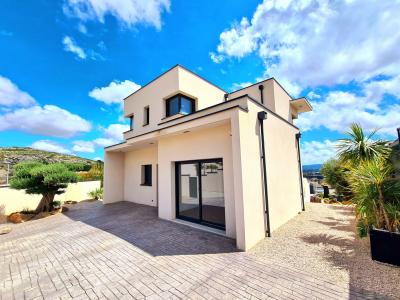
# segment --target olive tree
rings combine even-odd
[[[64,193],[64,190],[69,183],[77,182],[77,176],[70,164],[68,165],[61,163],[46,164],[39,162],[24,162],[15,165],[12,177],[10,183],[11,188],[20,190],[24,189],[27,194],[41,194],[42,198],[39,203],[36,209],[36,213],[53,210],[53,203],[55,195]]]

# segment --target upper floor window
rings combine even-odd
[[[150,111],[149,106],[146,106],[144,109],[143,122],[143,126],[148,125],[150,120]]]
[[[132,114],[130,117],[129,115],[130,123],[130,130],[133,130],[134,128],[134,117]]]
[[[195,100],[183,95],[179,94],[178,94],[166,100],[166,117],[172,116],[178,114],[183,114],[185,115],[193,113],[195,110]]]

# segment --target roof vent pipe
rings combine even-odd
[[[224,96],[224,100],[225,102],[228,101],[229,94],[227,93],[225,93]]]
[[[259,85],[258,87],[260,91],[261,99],[261,103],[264,104],[263,93],[264,86],[263,85]]]

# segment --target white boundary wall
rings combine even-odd
[[[16,190],[12,189],[8,186],[0,186],[0,215],[8,215],[14,212],[21,211],[25,209],[34,210],[37,206],[42,196],[40,195],[32,195],[26,194],[24,190]],[[56,195],[55,200],[62,201],[72,200],[73,201],[80,201],[89,199],[88,193],[93,190],[100,187],[100,181],[88,181],[84,182],[73,183],[69,184],[65,192],[60,195]]]

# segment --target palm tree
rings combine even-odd
[[[361,126],[356,123],[351,123],[350,129],[347,133],[348,138],[339,139],[337,147],[340,160],[346,163],[350,163],[353,166],[365,161],[370,161],[383,158],[387,158],[391,154],[391,149],[388,145],[388,142],[383,140],[373,140],[377,130],[371,131],[373,132],[366,136]]]
[[[393,169],[388,160],[380,159],[365,161],[356,167],[351,169],[348,175],[349,184],[354,195],[353,202],[355,201],[358,218],[367,227],[371,226],[392,231],[399,230],[400,194],[400,183],[391,177]]]

